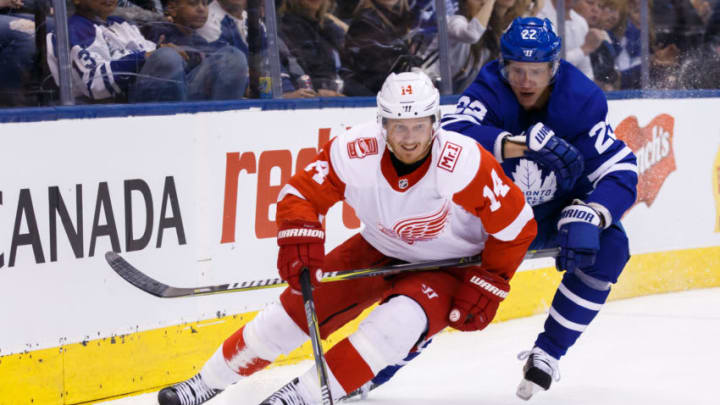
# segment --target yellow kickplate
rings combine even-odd
[[[0,356],[0,405],[37,404],[82,404],[150,391],[187,378],[197,373],[204,363],[227,337],[255,316],[257,312],[251,312],[124,335],[15,354]],[[720,246],[640,255],[634,255],[611,294],[611,300],[659,293],[720,286]],[[500,307],[495,322],[538,314],[548,310],[561,276],[553,267],[517,273],[513,279],[511,293]],[[291,364],[311,357],[312,352],[309,343],[280,358],[273,365]],[[355,330],[360,319],[365,317],[370,308],[360,317],[332,335],[324,344],[326,350]]]

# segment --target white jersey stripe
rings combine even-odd
[[[500,231],[493,234],[494,237],[502,241],[510,241],[515,239],[530,220],[533,219],[533,212],[529,204],[526,201],[522,210],[512,223]]]
[[[588,176],[589,182],[594,182],[598,179],[602,177],[611,167],[615,165],[628,155],[632,153],[631,149],[626,146],[618,152],[613,156],[604,162],[604,163]]]
[[[293,195],[298,197],[304,200],[308,200],[301,194],[301,192],[291,185],[290,184],[286,184],[281,190],[278,197],[277,201],[279,202],[283,200],[287,195]]]
[[[609,174],[613,172],[620,171],[631,171],[638,175],[638,168],[636,164],[630,163],[620,163],[615,165],[614,165],[606,171],[598,178],[594,181],[593,186],[596,187],[598,182],[603,178]]]
[[[478,125],[482,124],[475,117],[465,114],[445,114],[442,119],[442,126],[453,123],[465,121],[471,122],[473,124]]]

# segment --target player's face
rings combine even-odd
[[[544,63],[520,62],[510,61],[506,67],[508,81],[520,105],[527,110],[541,108],[546,103],[550,93],[550,84],[552,76],[552,67],[550,63],[542,62]]]
[[[421,118],[401,119],[386,119],[385,128],[387,132],[387,141],[397,159],[406,164],[411,164],[420,160],[426,156],[430,147],[432,139],[432,119],[428,117]]]

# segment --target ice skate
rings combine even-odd
[[[187,380],[162,389],[158,394],[158,401],[160,405],[198,405],[207,401],[222,391],[208,387],[200,374],[198,374]]]
[[[299,379],[296,378],[281,388],[263,401],[260,405],[310,405],[298,390],[299,383]]]
[[[523,368],[523,379],[520,383],[516,392],[517,396],[524,400],[528,400],[536,393],[542,390],[548,390],[553,380],[559,381],[560,377],[558,361],[542,349],[534,346],[531,351],[523,351],[518,355],[518,359],[523,360],[528,358]]]

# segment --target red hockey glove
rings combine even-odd
[[[463,331],[483,330],[493,319],[500,303],[507,295],[510,289],[509,282],[499,276],[482,269],[475,267],[466,271],[464,282],[454,295],[452,308],[449,314],[450,326]]]
[[[282,224],[278,230],[277,241],[279,246],[278,261],[277,265],[280,277],[287,282],[293,290],[301,291],[299,277],[302,270],[306,268],[310,271],[310,278],[314,286],[318,286],[322,275],[322,270],[324,263],[324,232],[320,223],[305,221],[290,221]]]

